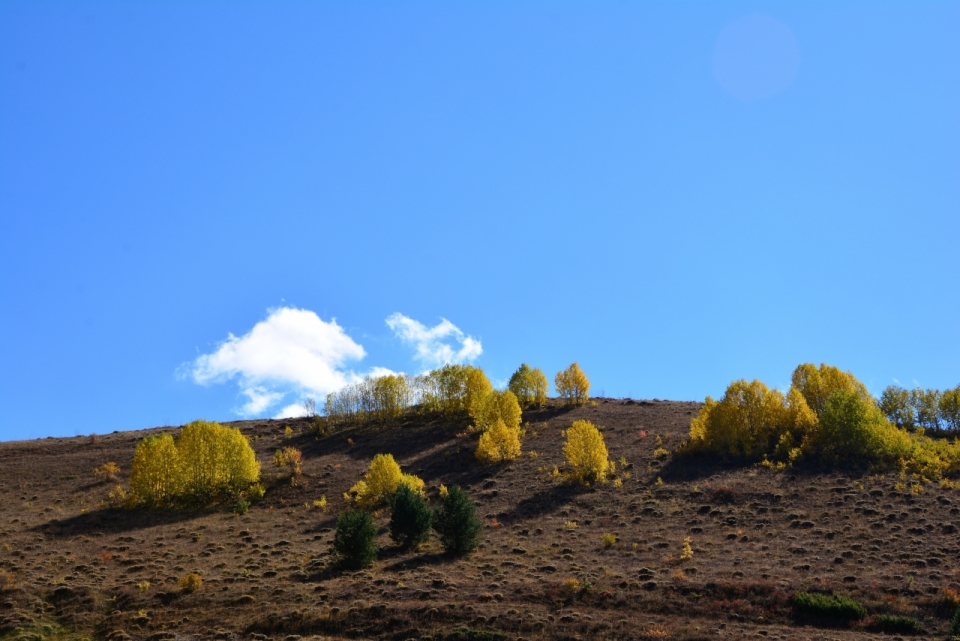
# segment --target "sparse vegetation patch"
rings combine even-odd
[[[793,603],[797,617],[800,621],[814,625],[833,626],[843,626],[866,617],[867,612],[863,605],[848,597],[840,595],[806,592],[800,592],[795,595]]]

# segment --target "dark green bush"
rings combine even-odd
[[[376,539],[377,529],[370,514],[361,510],[350,510],[339,515],[336,530],[331,548],[331,557],[336,566],[349,569],[357,569],[371,565],[377,559],[378,547]]]
[[[455,485],[449,491],[443,502],[442,507],[434,512],[433,521],[433,529],[437,532],[445,551],[456,556],[462,556],[476,548],[479,543],[479,534],[482,526],[475,514],[475,505],[461,488]]]
[[[911,617],[899,615],[881,615],[874,616],[872,622],[869,627],[872,631],[894,634],[921,635],[926,632],[921,623]]]
[[[391,519],[389,525],[390,538],[397,544],[405,548],[415,548],[429,538],[433,515],[422,494],[413,490],[406,484],[400,484],[397,491],[390,500],[391,510]]]
[[[960,638],[960,608],[958,608],[951,622],[950,632],[953,638]]]
[[[818,593],[800,592],[795,595],[793,602],[796,615],[801,621],[814,625],[828,626],[826,627],[845,625],[852,621],[861,620],[867,615],[866,610],[863,605],[852,599],[841,595],[830,595]]]
[[[238,515],[242,515],[246,514],[250,506],[250,502],[241,496],[237,501],[234,508],[234,513]]]

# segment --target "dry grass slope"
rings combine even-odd
[[[522,457],[496,466],[475,461],[476,435],[464,435],[469,422],[434,416],[398,419],[388,427],[356,425],[319,438],[308,430],[309,420],[236,422],[258,453],[267,493],[240,516],[228,505],[197,511],[131,511],[109,507],[109,493],[117,484],[100,482],[92,470],[112,460],[120,466],[119,481],[125,485],[136,443],[143,436],[176,429],[0,444],[0,639],[33,634],[47,638],[164,639],[182,635],[208,639],[309,637],[407,639],[698,639],[718,636],[804,639],[819,634],[796,620],[792,599],[798,591],[842,594],[862,603],[870,614],[852,626],[828,631],[831,639],[885,638],[870,631],[876,615],[913,616],[931,634],[943,639],[960,600],[960,491],[931,483],[914,492],[895,475],[816,474],[676,461],[668,453],[686,436],[699,403],[595,399],[597,404],[568,408],[555,401],[526,412]],[[437,505],[439,485],[461,485],[477,501],[484,524],[481,548],[462,560],[445,557],[435,539],[411,552],[392,545],[387,532],[388,510],[378,514],[380,557],[371,569],[340,573],[328,567],[328,552],[342,495],[365,473],[375,453],[391,452],[405,471],[423,478],[430,503]],[[619,481],[582,487],[559,483],[551,470],[564,466],[562,431],[580,418],[600,426]],[[301,475],[270,465],[276,450],[288,447],[302,451]],[[179,581],[192,572],[203,579],[193,590],[183,590]]]

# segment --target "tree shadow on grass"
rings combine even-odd
[[[89,491],[93,489],[102,487],[111,484],[119,484],[119,479],[115,479],[111,481],[96,481],[85,484],[78,487],[72,492],[75,494],[81,494]]]
[[[545,491],[536,493],[520,501],[508,511],[497,515],[498,520],[504,524],[510,524],[516,521],[534,519],[550,514],[560,509],[582,494],[592,492],[594,489],[578,485],[558,484]]]
[[[655,474],[667,482],[690,481],[712,476],[725,472],[738,470],[750,467],[753,463],[745,462],[734,462],[726,461],[716,456],[701,454],[686,454],[682,456],[674,456]]]
[[[372,421],[363,424],[344,427],[325,437],[318,438],[313,434],[290,439],[287,443],[299,447],[306,459],[335,455],[345,456],[357,460],[370,460],[376,454],[389,453],[399,460],[415,456],[434,445],[452,440],[455,434],[465,431],[468,425],[468,421],[457,419],[448,420],[441,416],[435,417],[428,416],[417,422],[409,421],[402,424],[382,425]]]
[[[717,475],[723,473],[743,470],[755,467],[759,461],[753,460],[729,461],[713,455],[697,453],[672,457],[661,469],[657,475],[667,482],[692,481]],[[783,479],[794,480],[799,477],[815,477],[828,473],[841,473],[852,478],[858,478],[870,472],[870,468],[858,461],[845,461],[830,465],[813,462],[803,462],[793,465],[784,472]]]
[[[162,525],[167,525],[185,522],[208,515],[217,510],[210,509],[179,510],[171,509],[136,509],[108,508],[63,519],[55,519],[34,527],[33,530],[55,538],[66,537],[96,533],[114,534]]]
[[[434,566],[453,561],[456,557],[440,552],[425,552],[412,557],[402,558],[382,568],[385,571],[396,572],[400,571],[418,569],[427,566]],[[390,556],[396,557],[408,552],[397,548],[393,548],[398,551]],[[380,560],[385,560],[382,556]]]
[[[427,566],[435,566],[455,560],[456,558],[444,552],[424,551],[420,553],[394,545],[379,548],[375,566],[385,571],[394,572],[415,569]],[[322,582],[348,574],[362,572],[371,568],[359,568],[343,567],[332,564],[328,564],[320,570],[305,576],[301,575],[300,580],[306,583],[313,583]],[[413,556],[409,556],[412,552]]]
[[[301,434],[288,440],[289,444],[299,447],[307,459],[336,453],[360,460],[370,460],[375,454],[390,452],[397,460],[413,457],[436,444],[451,440],[454,435],[465,431],[473,421],[464,414],[451,416],[436,412],[425,413],[409,412],[397,420],[381,423],[372,419],[359,423],[340,426],[333,429],[329,435],[318,439],[315,433],[306,430]],[[576,406],[558,405],[549,405],[543,408],[528,407],[523,410],[524,423],[545,422],[575,410]]]

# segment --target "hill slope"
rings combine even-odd
[[[793,621],[790,597],[797,590],[835,591],[863,602],[872,613],[906,614],[920,619],[931,633],[945,634],[951,612],[942,590],[960,588],[959,493],[931,485],[917,495],[894,490],[896,476],[798,475],[756,467],[691,469],[654,456],[658,436],[668,450],[684,439],[698,403],[598,399],[597,406],[568,409],[555,404],[525,412],[524,458],[503,466],[482,466],[473,459],[475,437],[458,436],[466,425],[437,418],[411,418],[384,429],[370,424],[319,438],[308,430],[306,420],[236,422],[262,460],[268,494],[241,517],[226,507],[207,511],[147,512],[103,508],[113,484],[98,483],[91,469],[108,461],[119,463],[124,484],[138,439],[147,434],[176,428],[0,444],[0,638],[51,623],[46,636],[72,631],[101,638],[164,638],[163,632],[207,638],[284,638],[290,635],[359,638],[480,638],[685,639],[762,634],[776,638],[807,638],[816,632]],[[363,474],[374,453],[391,452],[405,470],[422,476],[435,503],[439,483],[467,487],[485,521],[482,548],[463,560],[447,559],[434,541],[416,552],[398,553],[381,527],[381,559],[370,570],[339,574],[324,566],[342,496]],[[549,471],[563,464],[561,431],[581,417],[600,425],[624,486],[569,487],[550,478]],[[305,474],[297,486],[269,465],[276,448],[289,445],[303,449]],[[191,571],[204,577],[201,589],[181,595],[176,581]],[[830,631],[833,638],[865,638],[862,629]],[[689,536],[694,558],[679,560],[685,537]],[[325,512],[311,506],[322,495],[330,502]],[[612,548],[601,546],[606,533],[617,536]]]

